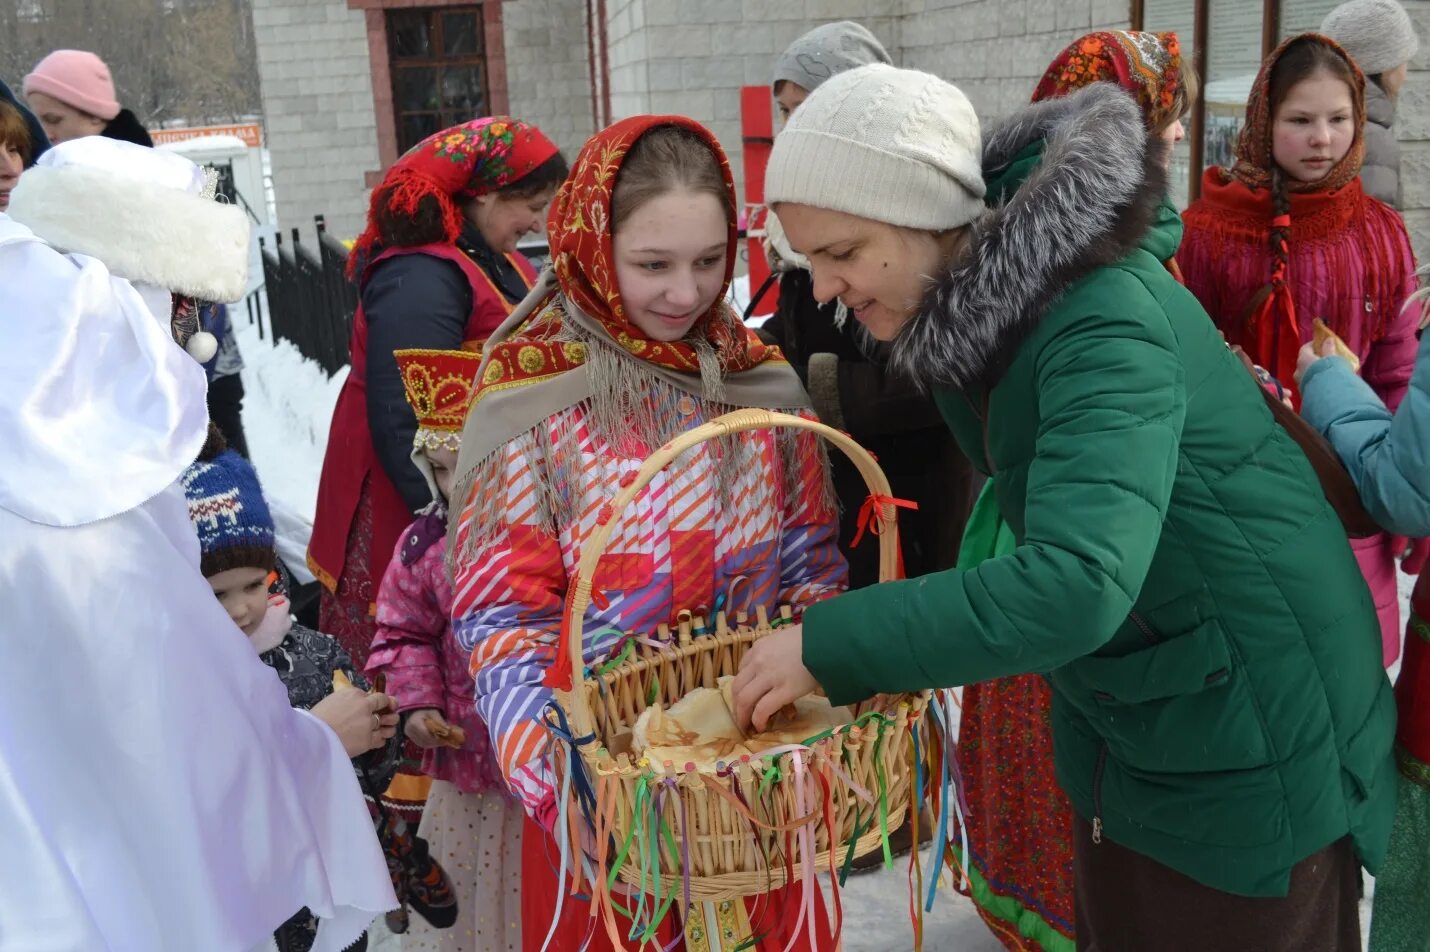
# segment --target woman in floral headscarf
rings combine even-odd
[[[489,727],[500,768],[531,818],[525,838],[523,934],[527,949],[540,949],[552,926],[554,896],[563,896],[563,914],[548,948],[577,949],[594,926],[588,908],[556,881],[557,849],[551,833],[563,819],[543,717],[557,687],[580,675],[556,644],[567,592],[596,513],[655,449],[676,435],[737,407],[764,407],[808,414],[808,397],[778,349],[761,344],[724,302],[736,258],[735,196],[726,157],[708,129],[680,116],[641,116],[619,122],[588,140],[550,212],[549,232],[554,268],[488,347],[463,437],[453,500],[463,500],[455,547],[453,632],[472,653],[478,711]],[[837,547],[837,524],[817,441],[806,433],[758,431],[703,444],[657,476],[623,513],[593,582],[602,597],[586,611],[584,656],[589,665],[610,652],[622,633],[651,633],[686,609],[707,616],[737,583],[741,607],[790,605],[797,611],[846,587],[846,567]],[[800,905],[773,897],[729,924],[741,938],[761,933],[760,949],[782,950],[797,931],[805,949],[834,948],[822,917],[814,936],[798,927]],[[597,923],[594,949],[608,949],[609,932]],[[681,926],[666,920],[663,948]]]
[[[431,499],[429,487],[410,459],[418,422],[406,401],[394,350],[478,348],[528,292],[536,272],[516,248],[520,238],[539,227],[546,207],[568,169],[556,146],[534,126],[506,117],[486,117],[446,129],[422,141],[394,164],[372,194],[367,225],[350,256],[349,273],[362,293],[351,340],[352,367],[334,410],[307,561],[322,585],[320,629],[336,636],[360,668],[365,663],[374,632],[377,589],[402,530]]]
[[[1042,675],[1023,675],[965,686],[958,750],[969,803],[969,892],[981,916],[1008,949],[1072,950],[1074,940],[1072,811],[1055,778],[1050,717],[1051,691]],[[1032,102],[1060,98],[1096,82],[1113,82],[1134,95],[1143,110],[1147,130],[1172,145],[1185,135],[1182,120],[1195,96],[1195,76],[1184,63],[1176,33],[1094,32],[1075,40],[1050,65],[1035,90]],[[989,484],[977,500],[960,551],[960,567],[967,568],[1015,549],[1014,535],[1002,519]],[[1177,274],[1174,256],[1182,233],[1178,210],[1167,200],[1160,206],[1148,237],[1173,274]]]
[[[1249,101],[1232,168],[1210,167],[1204,176],[1202,195],[1185,213],[1186,236],[1179,255],[1188,286],[1232,344],[1237,344],[1287,386],[1293,380],[1298,351],[1312,336],[1313,320],[1322,319],[1361,359],[1362,376],[1392,412],[1406,392],[1415,359],[1420,308],[1403,306],[1416,286],[1414,257],[1403,220],[1395,210],[1364,193],[1359,175],[1363,155],[1364,77],[1349,56],[1330,39],[1312,33],[1287,39],[1262,65]],[[1408,547],[1405,539],[1383,533],[1351,542],[1375,599],[1382,627],[1383,660],[1388,667],[1399,655],[1400,635],[1395,558],[1411,551],[1402,568],[1414,575],[1424,560],[1425,544]]]

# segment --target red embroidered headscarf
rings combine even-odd
[[[377,246],[385,242],[378,222],[390,215],[414,216],[422,199],[433,198],[439,210],[444,240],[455,243],[462,227],[461,203],[516,182],[556,155],[558,147],[534,126],[508,116],[483,117],[437,132],[418,143],[389,168],[382,182],[372,191],[366,228],[355,243],[348,265],[349,277],[356,279]]]
[[[1231,169],[1208,170],[1208,178],[1218,174],[1223,182],[1249,189],[1248,198],[1267,203],[1267,239],[1272,251],[1272,270],[1265,288],[1251,304],[1241,333],[1227,336],[1250,352],[1254,360],[1272,372],[1299,405],[1299,395],[1293,382],[1298,352],[1302,342],[1295,301],[1290,286],[1289,273],[1292,212],[1290,195],[1295,194],[1303,202],[1356,202],[1362,193],[1358,179],[1364,155],[1364,76],[1351,57],[1332,39],[1308,32],[1285,40],[1262,64],[1248,100],[1246,122],[1238,137],[1235,163]],[[1318,44],[1344,61],[1353,79],[1351,93],[1355,125],[1353,142],[1344,157],[1322,179],[1308,184],[1278,171],[1274,157],[1274,122],[1271,85],[1273,73],[1287,52],[1303,44]]]
[[[624,314],[613,252],[612,200],[624,158],[642,135],[659,127],[674,126],[691,132],[706,143],[718,162],[733,206],[734,184],[726,157],[716,138],[698,122],[681,116],[636,116],[616,123],[588,139],[548,213],[548,239],[560,293],[605,330],[618,345],[643,361],[683,373],[699,374],[700,364],[694,348],[687,341],[663,342],[648,339]],[[558,340],[561,322],[539,308],[533,321],[510,339],[492,347],[474,401],[488,388],[502,389],[577,368],[586,360],[584,344]],[[737,255],[737,225],[733,217],[729,220],[725,273],[720,296],[693,328],[715,347],[724,374],[737,374],[768,361],[784,361],[778,349],[765,345],[730,312],[726,299]]]
[[[1159,130],[1178,117],[1177,113],[1185,106],[1182,56],[1176,32],[1107,31],[1091,33],[1077,39],[1056,57],[1034,91],[1032,102],[1058,98],[1097,82],[1113,82],[1133,95],[1143,110],[1148,130]]]
[[[1275,165],[1273,151],[1274,135],[1271,96],[1271,81],[1274,70],[1290,48],[1306,42],[1321,45],[1343,60],[1354,78],[1351,91],[1355,125],[1354,139],[1347,153],[1323,179],[1313,183],[1303,183],[1286,176],[1285,183],[1290,192],[1324,192],[1341,188],[1359,175],[1364,156],[1365,79],[1362,72],[1351,57],[1333,39],[1314,33],[1305,33],[1284,40],[1262,64],[1248,99],[1245,123],[1238,137],[1233,168],[1222,172],[1227,180],[1234,178],[1251,188],[1271,188]]]

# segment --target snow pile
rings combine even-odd
[[[245,308],[238,304],[231,309],[232,323],[245,363],[242,375],[245,390],[243,420],[250,452],[278,528],[280,556],[301,582],[309,581],[305,555],[315,510],[319,480],[333,408],[348,371],[345,367],[330,379],[317,364],[303,357],[291,342],[272,340],[265,319],[264,338],[259,339],[257,324],[250,325]]]

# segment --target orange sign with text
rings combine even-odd
[[[209,136],[232,136],[240,139],[248,146],[254,148],[260,147],[262,143],[261,128],[257,123],[245,124],[223,125],[152,130],[150,134],[156,145],[169,144]]]

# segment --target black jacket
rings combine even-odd
[[[373,267],[360,296],[367,325],[367,405],[369,426],[377,458],[409,509],[416,512],[432,501],[428,483],[410,460],[417,419],[405,399],[404,387],[392,352],[403,349],[458,349],[462,345],[473,306],[471,285],[455,263],[425,254],[406,254],[383,260]],[[528,290],[510,261],[489,249],[473,226],[466,225],[457,246],[480,266],[511,304],[518,303]]]
[[[876,456],[891,484],[895,497],[918,503],[918,511],[898,510],[906,575],[914,577],[954,566],[973,495],[971,467],[954,442],[931,398],[919,392],[915,385],[885,369],[882,358],[888,347],[872,339],[851,316],[841,329],[834,325],[834,305],[820,306],[813,297],[811,275],[800,269],[781,276],[778,310],[757,333],[768,342],[779,345],[804,382],[821,422],[845,431]],[[841,505],[840,545],[850,564],[850,587],[857,588],[877,582],[877,541],[865,540],[854,550],[858,513],[869,492],[856,469],[837,452],[832,461],[834,485]]]

